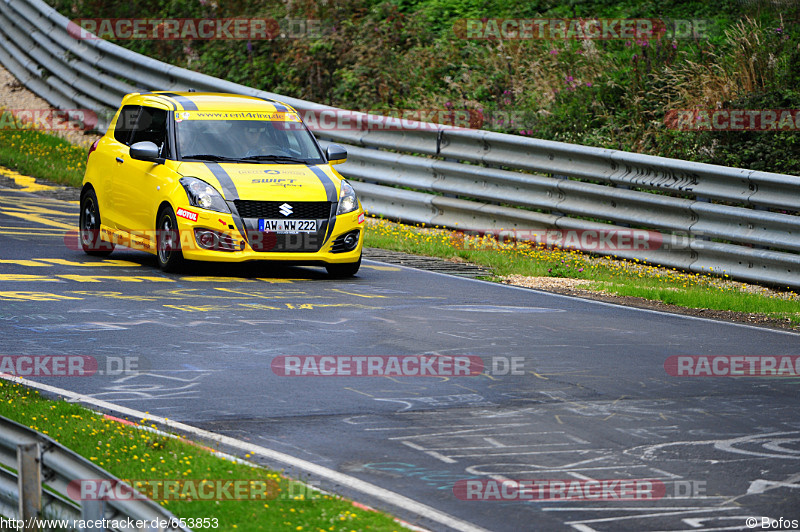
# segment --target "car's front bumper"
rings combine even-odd
[[[328,220],[320,234],[275,235],[256,231],[251,220],[242,219],[229,214],[193,209],[192,213],[197,215],[195,220],[182,217],[177,218],[183,257],[189,260],[222,262],[267,261],[283,261],[297,263],[351,263],[357,261],[361,254],[364,236],[364,211],[360,209]],[[205,231],[211,231],[221,236],[224,242],[214,244],[210,250],[202,244],[197,235]],[[356,231],[358,235],[357,245],[351,249],[343,249],[342,236]]]

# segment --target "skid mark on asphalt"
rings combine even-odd
[[[214,372],[210,370],[182,370],[178,373],[195,373],[190,377],[177,376],[175,371],[163,372],[138,372],[115,380],[109,385],[104,387],[102,392],[87,394],[87,397],[108,401],[121,402],[152,400],[180,400],[199,399],[203,396],[201,387],[202,381]]]

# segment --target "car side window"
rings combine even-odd
[[[115,126],[114,135],[114,139],[121,143],[129,146],[131,144],[130,140],[133,129],[141,107],[136,105],[128,105],[123,107],[118,118]]]
[[[165,110],[147,107],[142,107],[132,133],[131,144],[147,141],[152,142],[159,148],[159,155],[163,157],[168,153],[168,145],[167,124],[168,112]]]

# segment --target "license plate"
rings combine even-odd
[[[259,219],[259,231],[264,232],[270,232],[280,234],[317,233],[317,220],[283,219]]]

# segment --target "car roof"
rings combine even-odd
[[[121,105],[155,105],[159,107],[164,106],[168,109],[175,111],[217,111],[221,110],[230,111],[265,111],[269,112],[282,111],[297,112],[290,106],[280,101],[258,97],[225,93],[156,91],[127,94],[123,100]]]

